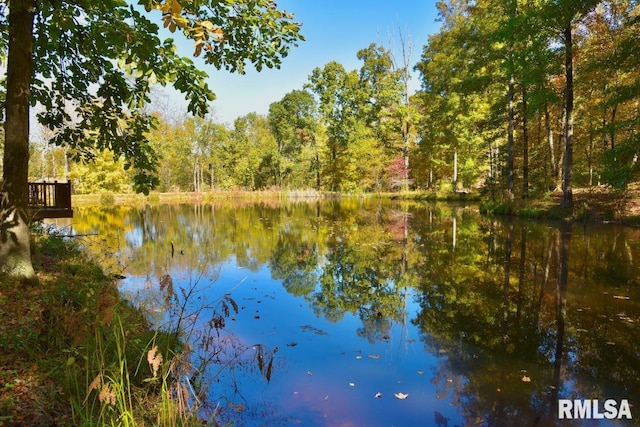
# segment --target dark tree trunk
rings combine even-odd
[[[565,73],[566,77],[565,98],[565,121],[564,125],[565,139],[565,144],[563,170],[563,185],[562,183],[563,196],[561,202],[562,207],[567,208],[573,206],[572,188],[572,170],[573,148],[573,123],[574,119],[573,115],[574,103],[573,72],[573,57],[572,34],[571,24],[569,23],[564,31],[565,51]]]
[[[529,142],[528,122],[527,117],[528,113],[527,96],[527,92],[526,85],[522,84],[522,119],[523,159],[522,174],[523,172],[522,193],[522,198],[524,199],[528,197],[529,189]]]
[[[30,240],[27,209],[28,205],[29,122],[30,87],[33,70],[33,28],[35,4],[34,0],[10,0],[9,5],[9,39],[7,65],[5,140],[4,145],[2,201],[0,231],[0,272],[28,281],[35,281],[36,277],[31,262]]]

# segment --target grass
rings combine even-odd
[[[77,195],[72,195],[72,203],[73,207],[94,206],[134,205],[155,204],[188,203],[213,203],[219,201],[268,202],[279,203],[285,201],[292,201],[346,198],[354,197],[363,198],[384,198],[398,200],[429,201],[479,201],[481,196],[476,192],[453,192],[450,187],[440,189],[392,192],[347,193],[323,192],[310,189],[306,190],[280,190],[276,189],[255,191],[243,190],[216,190],[199,193],[195,192],[171,192],[167,193],[153,192],[146,196],[139,194],[114,194],[110,193]]]
[[[510,215],[528,218],[582,222],[593,222],[616,223],[634,226],[640,225],[640,185],[635,185],[622,192],[601,187],[583,188],[573,189],[573,206],[569,208],[562,208],[559,203],[562,196],[562,191],[549,192],[524,200],[517,198],[509,201],[506,197],[483,200],[480,205],[480,212],[487,214]]]
[[[39,277],[39,284],[27,288],[8,278],[0,278],[0,426],[45,425],[93,426],[202,425],[184,397],[186,393],[174,379],[180,377],[182,346],[174,333],[152,331],[143,313],[122,300],[113,279],[108,277],[73,245],[54,235],[41,234],[35,236],[33,261]]]

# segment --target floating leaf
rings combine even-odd
[[[371,354],[367,356],[371,359],[380,359],[381,356],[379,354],[373,355]]]
[[[416,372],[420,375],[423,375],[424,373],[424,371],[423,370],[419,370]]]
[[[394,396],[398,399],[402,400],[406,399],[409,395],[410,394],[407,394],[399,392],[400,393],[395,393]]]
[[[311,376],[314,374],[310,371],[307,371],[307,375]]]
[[[351,382],[349,382],[349,384],[351,387],[355,387],[355,383]]]

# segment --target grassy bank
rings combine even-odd
[[[381,198],[397,200],[430,201],[479,201],[480,197],[478,193],[458,192],[453,192],[449,189],[440,191],[414,191],[371,193],[350,193],[320,192],[313,190],[273,190],[253,191],[241,190],[194,192],[177,192],[167,193],[153,192],[146,196],[139,194],[115,194],[109,193],[72,195],[72,203],[73,207],[92,206],[133,205],[183,203],[195,203],[223,201],[261,201],[274,202],[346,198]]]
[[[7,278],[0,279],[0,426],[107,425],[201,425],[184,402],[174,398],[183,395],[172,381],[180,367],[176,361],[181,349],[175,334],[153,332],[142,312],[122,300],[113,279],[105,276],[102,271],[71,244],[56,236],[36,234],[34,246],[34,266],[38,272],[39,284],[27,288]]]
[[[634,185],[623,191],[616,191],[602,187],[582,188],[573,190],[573,206],[569,208],[561,208],[560,203],[562,191],[549,192],[534,198],[527,199],[501,200],[483,200],[480,206],[481,212],[486,214],[511,215],[527,218],[589,222],[616,223],[634,226],[640,226],[640,185]]]

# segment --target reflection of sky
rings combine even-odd
[[[435,410],[452,420],[459,420],[454,407],[438,399],[436,387],[431,382],[431,372],[439,360],[434,356],[424,352],[418,330],[412,325],[392,325],[389,340],[372,343],[355,333],[363,324],[358,317],[348,313],[339,321],[334,323],[316,317],[303,297],[295,297],[285,291],[280,281],[272,280],[270,269],[264,266],[254,272],[238,267],[232,260],[222,267],[218,280],[211,287],[204,282],[197,296],[210,301],[229,293],[240,308],[240,313],[227,323],[229,331],[247,345],[262,344],[272,349],[278,347],[276,368],[269,384],[255,373],[248,374],[236,371],[233,375],[242,379],[236,402],[264,405],[272,409],[272,425],[288,425],[289,417],[302,421],[302,425],[415,425],[416,420],[426,420],[427,424],[433,422]],[[139,300],[152,300],[150,283],[158,284],[158,280],[130,277],[123,282],[122,289]],[[233,389],[219,390],[224,381],[214,383],[210,396],[233,396]],[[263,414],[253,420],[248,410],[243,414],[245,425],[264,425]],[[189,279],[183,276],[183,280],[174,278],[174,288],[189,287]],[[402,392],[410,396],[404,400],[398,400],[393,394]],[[418,309],[409,295],[409,313]],[[374,397],[381,392],[381,398]]]
[[[131,230],[130,230],[125,233],[125,240],[130,246],[138,248],[143,246],[144,241],[142,229],[137,227]]]
[[[374,246],[393,256],[399,242],[380,237],[378,224],[362,222],[357,232],[349,231],[337,219],[318,223],[331,232],[324,242],[311,231],[301,239],[306,220],[293,214],[279,223],[272,218],[265,239],[247,232],[243,225],[255,223],[258,212],[228,210],[229,222],[209,223],[206,215],[194,221],[188,208],[176,207],[170,211],[181,224],[161,231],[176,241],[176,255],[172,259],[167,241],[161,236],[142,243],[154,224],[120,230],[110,243],[99,243],[100,252],[107,246],[119,249],[116,256],[136,266],[127,270],[121,289],[136,303],[152,310],[156,325],[167,320],[168,312],[162,309],[163,296],[158,293],[161,275],[170,273],[176,293],[196,287],[188,309],[189,314],[229,293],[241,310],[226,322],[228,331],[247,347],[259,343],[278,350],[270,384],[256,372],[255,359],[248,359],[211,388],[210,397],[227,396],[234,403],[243,403],[247,409],[239,414],[248,425],[291,425],[297,419],[304,425],[434,425],[436,411],[453,425],[516,413],[526,423],[549,411],[550,386],[553,381],[557,331],[554,280],[541,289],[539,273],[555,244],[547,229],[531,229],[522,287],[516,271],[520,233],[512,233],[512,286],[510,298],[509,330],[503,338],[503,296],[504,238],[496,221],[492,223],[494,250],[488,256],[482,234],[470,232],[482,226],[482,219],[472,216],[457,220],[458,248],[452,256],[450,215],[432,223],[430,210],[413,214],[408,235],[411,276],[405,281],[388,272],[394,267],[380,259],[380,265],[364,262],[353,253],[374,256],[378,251],[366,252]],[[579,238],[572,239],[571,267],[588,268],[570,274],[563,358],[559,396],[585,398],[627,397],[613,375],[635,376],[628,383],[637,385],[636,348],[629,344],[637,342],[637,296],[632,286],[620,287],[636,270],[626,261],[605,263],[593,255],[605,251],[612,260],[618,249],[633,246],[633,254],[639,253],[632,238],[620,245],[621,237],[608,229],[584,243]],[[348,291],[364,282],[349,282],[353,268],[356,280],[384,284],[383,292],[396,292],[395,283],[408,283],[416,288],[403,299],[394,299],[394,319],[406,314],[406,325],[373,315],[384,299],[364,295],[363,301]],[[331,279],[331,273],[350,301],[331,301],[330,295],[319,296],[319,279]],[[140,213],[134,211],[124,224],[134,224]],[[202,326],[211,318],[211,311],[202,310]],[[410,394],[406,400],[398,400],[393,395],[399,392]],[[359,311],[342,313],[353,302]],[[619,273],[612,280],[607,273],[615,269]],[[347,251],[347,260],[340,259],[340,251]],[[613,298],[629,293],[630,300]],[[240,387],[236,395],[231,386],[235,382]],[[516,302],[522,301],[522,310],[516,310]],[[584,260],[594,260],[594,270]],[[521,380],[525,372],[531,383]]]

